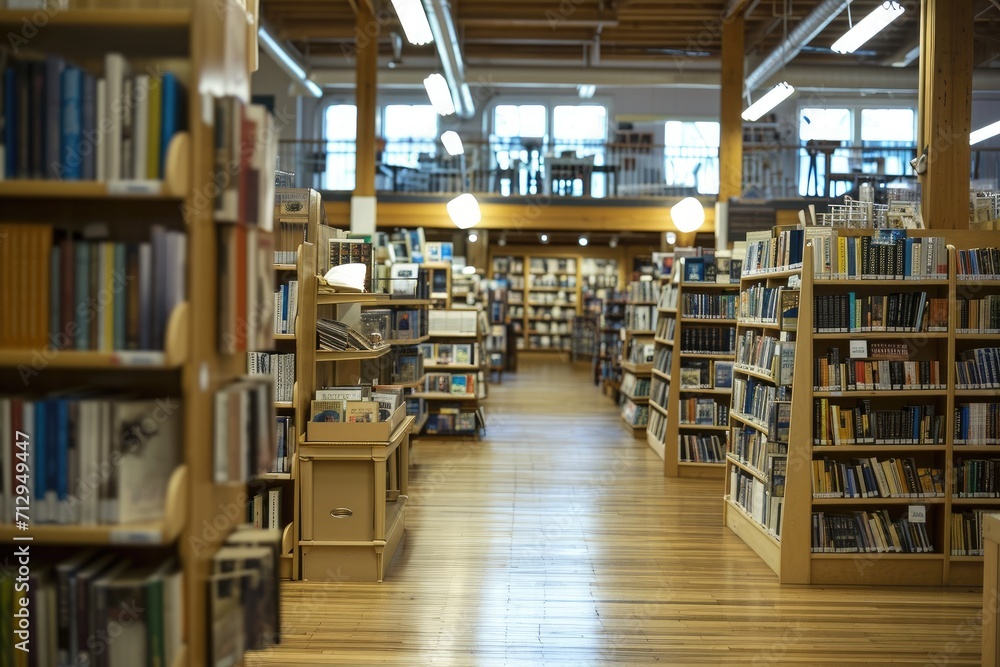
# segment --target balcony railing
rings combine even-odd
[[[449,156],[437,142],[387,142],[378,153],[375,178],[377,191],[415,195],[451,195],[467,192],[505,197],[639,198],[717,195],[719,187],[719,149],[709,147],[620,144],[601,142],[565,142],[495,139],[488,141],[465,141],[465,156]],[[812,196],[839,197],[854,190],[861,182],[872,181],[881,184],[912,183],[915,178],[908,162],[916,154],[915,147],[838,147],[826,153],[811,151],[801,145],[745,145],[742,191],[746,197],[765,198]],[[280,142],[280,169],[294,172],[296,186],[335,191],[353,191],[356,179],[354,142],[311,140],[288,140]],[[1000,150],[973,152],[973,178],[996,181],[1000,165]]]

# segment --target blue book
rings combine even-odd
[[[126,245],[122,243],[114,243],[114,259],[115,291],[112,297],[113,306],[113,344],[115,350],[126,350],[127,309],[128,303],[126,286],[124,280],[126,273]]]
[[[289,292],[289,287],[286,283],[281,286],[281,294],[280,298],[281,306],[281,333],[287,333],[289,329],[288,318]]]
[[[46,469],[46,508],[48,521],[52,522],[56,521],[55,506],[54,501],[57,497],[60,461],[59,444],[61,423],[59,416],[59,405],[61,401],[49,399],[46,403],[47,430],[46,453],[47,462]]]
[[[56,446],[55,461],[58,462],[55,488],[58,500],[65,503],[68,499],[69,452],[70,424],[70,409],[69,400],[61,399],[56,401],[57,411]]]
[[[96,78],[88,72],[82,72],[81,112],[81,137],[79,149],[83,159],[81,171],[81,178],[85,180],[96,180],[96,157],[97,151],[96,130],[97,126],[96,111]]]
[[[181,85],[172,73],[166,72],[163,76],[161,84],[162,88],[161,146],[159,174],[164,174],[166,157],[170,141],[175,133],[185,128],[185,95]]]
[[[17,107],[18,109],[16,78],[14,67],[9,67],[5,70],[3,79],[4,91],[4,106],[3,113],[5,117],[4,133],[5,155],[5,168],[6,178],[15,178],[17,174],[17,134],[18,120]]]
[[[905,242],[904,265],[903,274],[907,277],[912,275],[912,252],[914,241],[914,237],[906,237]]]
[[[78,180],[82,178],[83,157],[81,153],[82,123],[82,99],[83,75],[80,69],[69,65],[62,73],[61,131],[61,178],[68,180]]]
[[[85,316],[88,309],[88,304],[90,297],[90,261],[92,244],[78,241],[75,245],[75,266],[74,297],[73,309],[76,326],[75,341],[75,350],[89,350],[89,322]]]
[[[49,306],[50,328],[50,341],[54,347],[59,339],[61,328],[60,318],[61,304],[60,258],[61,254],[61,249],[58,245],[54,245],[50,250],[50,283]]]

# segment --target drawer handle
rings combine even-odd
[[[331,518],[339,519],[348,518],[353,515],[353,510],[346,508],[336,508],[330,511]]]

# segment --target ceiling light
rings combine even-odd
[[[596,85],[590,84],[580,84],[577,88],[580,99],[591,99],[595,95],[596,91]]]
[[[507,242],[506,236],[502,234],[498,240],[498,245],[502,247],[502,246],[506,246]]]
[[[609,247],[613,249],[617,247],[619,242],[617,237],[612,237],[609,241]]]
[[[665,235],[665,240],[668,245],[672,245],[676,243],[677,239],[676,233],[672,232],[667,232]]]
[[[474,243],[478,241],[478,236],[475,232],[471,232],[468,236],[468,242],[470,243]]]
[[[424,9],[421,0],[391,0],[407,39],[412,45],[423,45],[433,42],[433,35]]]
[[[746,109],[742,114],[742,118],[746,121],[751,122],[756,121],[794,93],[795,88],[786,82],[781,82],[769,91]]]
[[[700,201],[693,197],[688,197],[683,199],[677,204],[673,206],[670,210],[671,219],[678,230],[683,233],[690,233],[696,231],[704,224],[705,216],[704,208]]]
[[[831,49],[835,52],[845,54],[854,52],[887,26],[893,21],[904,13],[904,8],[896,2],[886,1],[860,21],[832,45]]]
[[[424,86],[427,92],[429,99],[435,110],[439,115],[446,116],[454,114],[456,110],[452,96],[446,80],[440,73],[433,73],[423,80]]]
[[[448,153],[452,156],[460,155],[464,154],[464,147],[461,138],[458,133],[452,130],[448,130],[441,135],[441,141]]]
[[[549,237],[548,235],[544,233],[540,235],[540,242],[543,244],[547,244],[549,241]]]
[[[472,266],[467,266],[463,267],[462,272],[465,275],[474,275],[476,272],[476,267]]]
[[[474,195],[469,193],[465,193],[450,201],[447,205],[447,211],[454,224],[461,229],[468,229],[478,224],[482,218],[478,202]]]
[[[970,145],[976,144],[994,136],[1000,135],[1000,120],[992,124],[975,131],[970,134]]]
[[[313,81],[309,79],[303,66],[277,42],[264,26],[258,28],[258,36],[260,43],[268,54],[275,59],[281,68],[292,77],[296,79],[306,87],[313,96],[322,97],[323,93],[321,88]]]
[[[589,242],[588,238],[586,236],[582,235],[581,235],[578,240],[579,245],[582,246],[587,246]]]

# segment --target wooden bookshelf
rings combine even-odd
[[[728,405],[731,388],[714,388],[714,361],[733,362],[733,353],[702,353],[683,349],[683,343],[690,329],[709,327],[724,329],[735,324],[735,318],[694,316],[696,311],[684,308],[686,303],[714,303],[726,295],[738,293],[739,285],[707,282],[680,282],[684,266],[683,258],[676,265],[673,276],[661,278],[661,293],[657,306],[659,320],[655,338],[654,384],[651,404],[655,405],[646,439],[650,447],[663,457],[665,476],[722,479],[725,467],[723,456],[718,456],[718,461],[697,459],[700,450],[685,453],[684,440],[687,439],[688,447],[697,446],[696,438],[706,439],[711,444],[719,440],[724,453],[728,425],[704,424],[682,421],[682,401],[702,399],[706,404]],[[686,360],[700,360],[694,363],[706,365],[712,387],[683,387],[681,370]],[[711,459],[711,452],[706,448],[704,452]],[[662,395],[660,403],[655,398]]]
[[[755,284],[780,285],[792,277],[801,276],[790,400],[791,409],[783,506],[779,534],[772,534],[737,503],[728,484],[724,508],[724,522],[774,570],[782,583],[841,585],[976,586],[983,581],[983,556],[962,554],[951,525],[953,513],[995,510],[1000,504],[1000,498],[958,497],[963,460],[995,460],[1000,453],[1000,445],[956,444],[956,408],[963,403],[996,403],[1000,390],[990,389],[964,395],[957,383],[956,361],[963,350],[990,346],[989,339],[964,339],[955,332],[962,287],[956,276],[958,250],[1000,246],[1000,233],[933,230],[907,230],[907,235],[915,238],[942,237],[947,245],[948,280],[855,280],[849,285],[816,279],[811,245],[807,247],[800,270],[781,269],[741,280],[743,291]],[[831,349],[841,349],[847,360],[849,343],[862,340],[906,344],[910,360],[937,362],[945,389],[939,390],[819,391],[815,389],[814,366]],[[926,292],[928,297],[948,300],[947,332],[846,332],[835,336],[814,333],[815,299],[854,291],[856,298]],[[817,400],[847,408],[857,407],[856,401],[869,400],[873,410],[899,411],[905,406],[932,405],[940,421],[939,444],[900,444],[882,441],[857,444],[814,444]],[[934,551],[909,553],[813,552],[813,512],[831,515],[886,509],[894,520],[907,517],[909,507],[924,507],[927,533]],[[944,492],[941,496],[814,497],[812,475],[814,461],[846,462],[859,457],[884,459],[912,457],[918,466],[940,469]],[[729,469],[740,468],[767,484],[767,475],[730,457]],[[766,434],[768,427],[753,420],[739,418],[735,411],[730,414],[734,430],[747,423]],[[969,298],[981,298],[997,291],[979,284],[965,292]],[[839,230],[841,236],[870,236],[871,230]]]

